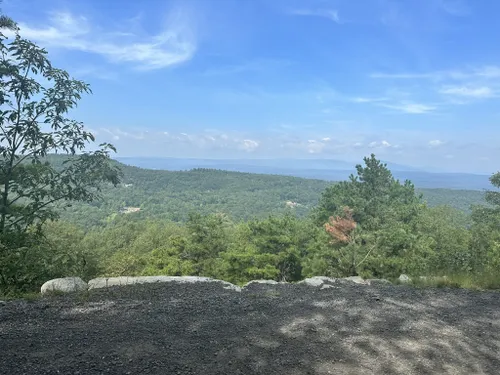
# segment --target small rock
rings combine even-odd
[[[331,278],[324,276],[316,276],[311,278],[307,278],[299,282],[299,284],[304,284],[317,287],[321,286],[326,283],[333,284],[336,282],[336,279]]]
[[[409,276],[405,274],[401,274],[399,278],[399,281],[402,283],[409,283],[411,282],[411,278]]]
[[[324,289],[335,288],[333,285],[327,284],[325,284],[321,286],[320,289],[322,290]]]

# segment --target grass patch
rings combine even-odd
[[[412,278],[411,284],[418,287],[425,287],[458,288],[474,290],[500,290],[500,274],[490,273],[477,274],[463,273],[451,273],[444,276],[432,276],[423,278],[419,277]]]
[[[278,298],[281,294],[280,292],[273,290],[268,290],[270,291],[266,291],[264,295],[269,298]]]
[[[41,294],[36,292],[22,292],[17,293],[0,293],[0,300],[7,301],[20,300],[20,299],[24,300],[31,301],[37,300],[41,298]]]
[[[65,296],[71,295],[75,296],[76,300],[80,302],[86,302],[89,300],[91,292],[87,290],[75,292],[71,292],[69,293],[55,290],[53,291],[49,291],[44,294],[37,292],[30,291],[30,292],[11,291],[6,293],[4,292],[0,292],[0,301],[12,301],[16,300],[35,301],[45,298],[50,299]]]

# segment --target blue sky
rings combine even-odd
[[[500,169],[500,50],[498,46],[500,2],[493,0],[181,0],[174,1],[78,0],[46,0],[40,7],[40,0],[4,0],[2,10],[20,23],[21,35],[47,48],[54,64],[91,84],[94,94],[84,98],[73,116],[82,121],[96,134],[99,141],[110,141],[116,145],[120,156],[160,156],[226,158],[330,158],[357,162],[372,152],[384,160],[437,170],[491,173]]]

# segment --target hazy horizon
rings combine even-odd
[[[342,170],[355,169],[355,165],[359,164],[363,164],[363,155],[360,159],[352,160],[347,160],[332,158],[320,158],[316,156],[290,158],[282,157],[252,157],[243,158],[205,157],[187,157],[165,156],[141,156],[112,154],[112,158],[120,161],[120,159],[146,159],[165,160],[169,159],[180,160],[188,160],[197,161],[201,160],[226,162],[224,161],[239,161],[243,162],[262,161],[297,161],[312,162],[319,161],[340,163],[346,165]],[[380,159],[383,163],[387,163],[389,167],[394,166],[399,166],[398,171],[418,171],[432,173],[444,173],[463,174],[490,175],[497,172],[478,171],[476,170],[465,171],[449,170],[432,166],[418,165],[413,165],[400,163],[389,160]],[[295,167],[292,166],[289,168],[293,169]]]
[[[306,168],[313,170],[326,170],[330,169],[333,163],[332,171],[355,171],[356,164],[363,164],[363,160],[353,161],[352,162],[340,159],[312,158],[189,158],[153,156],[124,156],[112,155],[112,158],[120,162],[133,161],[130,165],[145,166],[152,165],[147,161],[171,161],[184,162],[189,162],[188,165],[194,168],[198,166],[205,167],[204,162],[213,162],[222,165],[250,166],[275,167],[282,169],[293,170],[303,170]],[[393,162],[389,160],[381,160],[381,162],[386,163],[392,172],[410,172],[429,173],[445,175],[448,174],[459,174],[485,176],[491,176],[491,173],[481,173],[476,171],[464,172],[448,171],[430,167],[429,168],[412,166]],[[294,162],[292,161],[308,163],[306,165],[302,164],[279,164],[282,163]],[[327,163],[332,163],[329,165],[324,165]]]

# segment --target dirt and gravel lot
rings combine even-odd
[[[45,297],[38,300],[0,302],[0,375],[37,374],[255,374],[500,374],[500,293],[444,289],[420,289],[404,286],[370,286],[342,283],[326,289],[304,285],[252,285],[239,292],[224,289],[219,283],[184,284],[167,283],[118,287],[91,291],[85,294]]]

